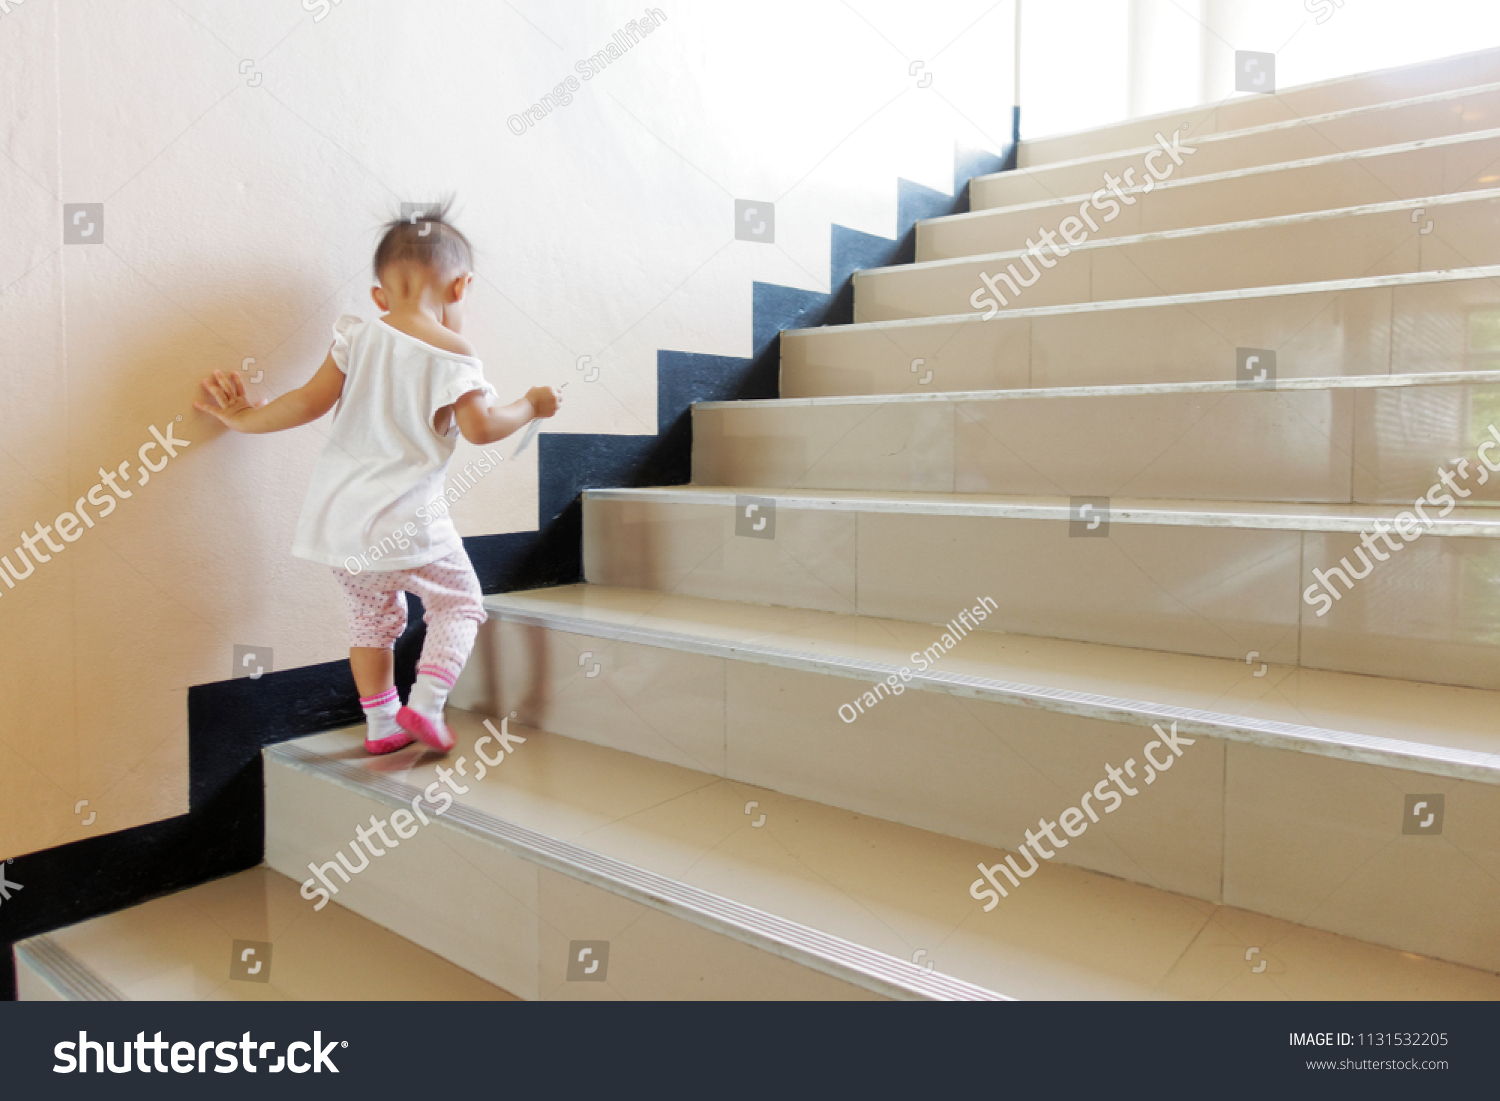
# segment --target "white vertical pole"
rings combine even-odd
[[[1014,10],[1013,51],[1013,84],[1012,101],[1013,105],[1012,120],[1013,131],[1012,136],[1013,143],[1018,143],[1020,139],[1019,128],[1019,117],[1021,102],[1022,30],[1022,0],[1013,0]]]
[[[1022,22],[1022,0],[1013,0],[1014,8],[1014,20],[1013,47],[1014,53],[1012,102],[1014,106],[1019,107],[1021,103],[1021,60]]]

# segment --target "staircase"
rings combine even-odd
[[[974,179],[971,212],[918,223],[915,262],[856,274],[853,324],[782,333],[780,398],[695,404],[690,486],[590,490],[583,495],[584,583],[488,597],[491,618],[453,699],[454,754],[365,758],[357,730],[333,731],[266,750],[266,868],[258,870],[307,931],[338,920],[390,938],[471,996],[541,998],[1500,998],[1500,482],[1481,463],[1500,422],[1500,50],[1022,144],[1019,170]],[[23,996],[140,996],[114,961],[149,933],[130,910],[19,945]]]

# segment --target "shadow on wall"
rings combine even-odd
[[[33,905],[0,907],[0,997],[15,998],[12,942],[256,865],[263,859],[264,813],[261,750],[266,745],[359,721],[362,713],[346,659],[323,664],[188,688],[190,808],[186,815],[30,854],[6,866],[11,880],[39,888]],[[833,225],[830,294],[756,282],[753,288],[753,353],[750,358],[658,351],[658,433],[653,435],[539,435],[539,523],[537,531],[467,538],[465,544],[486,593],[573,583],[582,580],[582,492],[588,488],[687,484],[690,480],[692,402],[778,396],[779,334],[783,329],[851,323],[853,316],[852,274],[857,270],[913,261],[917,220],[968,210],[968,178],[1014,167],[1014,146],[1002,156],[973,150],[956,153],[953,193],[943,193],[903,180],[898,181],[898,236],[892,240]],[[546,657],[541,630],[525,635],[530,655],[526,709],[538,717],[545,710]],[[411,602],[409,630],[397,644],[397,684],[409,689],[423,638],[420,601]],[[158,373],[161,362],[181,362],[182,347],[169,341],[131,358],[141,371]],[[189,358],[198,363],[222,361],[223,345],[218,342]],[[282,554],[289,537],[278,541],[268,533],[264,554]],[[493,657],[481,648],[474,660]]]

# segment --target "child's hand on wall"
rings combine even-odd
[[[550,386],[537,386],[528,391],[526,397],[533,407],[537,418],[548,418],[553,416],[557,413],[562,401],[559,390]]]
[[[214,416],[229,428],[240,430],[238,422],[248,413],[266,404],[264,400],[253,403],[247,396],[243,379],[238,371],[232,371],[226,376],[222,370],[215,370],[213,377],[204,379],[202,385],[216,404],[212,406],[194,401],[194,408]]]

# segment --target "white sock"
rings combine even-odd
[[[439,670],[419,672],[408,699],[408,706],[430,719],[440,719],[452,686],[451,681],[445,672]]]
[[[393,687],[373,697],[362,697],[360,701],[367,721],[366,741],[377,742],[388,737],[402,732],[396,721],[396,716],[400,708],[400,701],[396,689]]]

